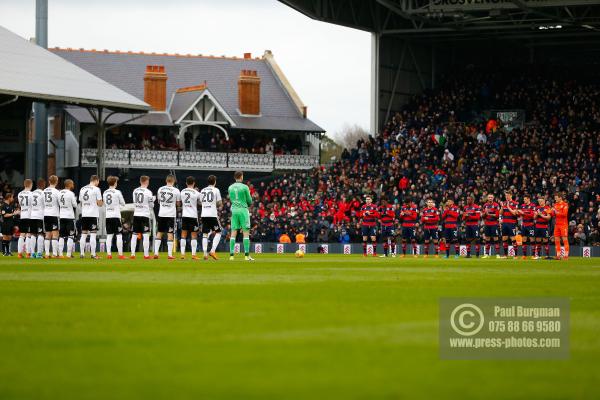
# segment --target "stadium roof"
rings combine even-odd
[[[150,109],[146,103],[69,62],[0,26],[0,82],[0,94],[27,98],[35,100],[46,100],[72,104],[100,106],[119,110],[144,111]]]
[[[169,102],[178,89],[198,85],[205,81],[207,87],[227,114],[235,123],[235,129],[251,129],[314,132],[324,132],[323,128],[303,116],[297,96],[274,62],[269,51],[262,58],[240,58],[191,55],[121,52],[55,48],[50,51],[114,85],[139,99],[144,99],[144,73],[147,65],[163,65],[168,78],[167,83],[167,101]],[[260,115],[255,117],[242,116],[238,109],[238,80],[243,69],[248,70],[256,70],[261,80]],[[180,112],[179,98],[178,103],[172,111]],[[190,95],[188,101],[193,101],[195,95]],[[172,115],[173,122],[177,119]]]
[[[593,45],[597,51],[600,32],[600,3],[595,0],[463,0],[278,0],[285,4],[314,19],[386,35],[398,35],[415,39],[439,42],[461,39],[469,40],[493,38],[503,40],[531,40],[548,45],[557,44],[567,44],[581,47]]]

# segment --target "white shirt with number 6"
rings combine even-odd
[[[79,196],[79,200],[81,204],[82,209],[81,213],[82,217],[90,217],[99,218],[99,210],[98,201],[102,201],[102,195],[100,189],[97,187],[92,185],[88,185],[81,189]]]

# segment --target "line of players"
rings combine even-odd
[[[24,190],[17,195],[19,209],[15,212],[20,215],[19,227],[21,234],[18,241],[18,258],[64,258],[64,249],[66,244],[66,257],[71,258],[76,234],[76,211],[79,203],[81,214],[80,256],[84,259],[88,237],[91,257],[96,259],[97,235],[101,207],[105,208],[106,244],[107,258],[112,259],[112,243],[115,238],[119,258],[124,260],[121,210],[126,204],[121,191],[117,189],[118,178],[113,176],[106,178],[109,188],[101,193],[98,176],[92,176],[88,185],[82,188],[77,199],[74,193],[74,182],[69,179],[64,181],[62,190],[56,189],[60,179],[54,175],[49,177],[47,187],[45,179],[39,179],[35,190],[31,179],[24,180]],[[175,176],[169,175],[166,179],[166,185],[158,189],[156,198],[148,188],[151,179],[147,176],[140,177],[140,186],[133,191],[134,212],[130,248],[131,258],[135,258],[139,235],[142,239],[142,245],[145,259],[150,259],[151,213],[157,200],[160,206],[157,221],[157,232],[154,242],[154,259],[158,258],[162,240],[167,239],[168,259],[174,259],[173,248],[177,209],[182,208],[182,230],[180,243],[181,259],[185,258],[187,240],[190,239],[192,259],[198,259],[196,254],[198,234],[202,225],[202,243],[205,261],[209,257],[217,260],[216,250],[221,238],[221,227],[218,217],[218,210],[222,205],[221,193],[216,186],[216,176],[208,176],[208,186],[198,192],[193,176],[186,179],[186,188],[181,191],[175,187]],[[210,234],[214,234],[211,249],[207,249]]]
[[[487,201],[481,206],[477,205],[473,196],[467,197],[467,203],[462,209],[449,199],[440,211],[433,200],[427,200],[427,206],[419,211],[417,205],[408,198],[399,208],[389,203],[384,197],[379,206],[374,204],[372,196],[366,196],[365,202],[360,211],[363,246],[363,255],[367,256],[369,238],[375,257],[377,244],[377,226],[380,225],[384,254],[380,257],[396,256],[396,237],[401,236],[402,251],[401,258],[407,255],[407,245],[412,244],[412,254],[417,258],[417,245],[415,228],[420,219],[424,235],[424,256],[429,257],[431,243],[434,247],[435,256],[439,257],[440,245],[443,241],[445,249],[445,258],[450,258],[451,244],[454,248],[455,258],[460,257],[458,229],[461,223],[465,224],[467,258],[471,257],[472,249],[479,258],[481,249],[480,228],[483,220],[484,236],[483,258],[489,258],[493,247],[497,258],[507,258],[509,254],[509,243],[513,246],[515,258],[519,255],[519,249],[522,247],[521,256],[525,259],[529,253],[533,259],[541,259],[543,250],[547,259],[553,259],[550,255],[549,230],[551,219],[555,217],[555,228],[554,233],[557,258],[561,259],[561,239],[565,248],[564,259],[568,258],[569,246],[567,235],[568,227],[568,205],[565,194],[560,193],[555,196],[555,203],[552,208],[547,204],[544,196],[538,196],[536,205],[530,195],[525,194],[521,205],[513,200],[512,192],[505,192],[505,201],[498,203],[492,194],[487,196]],[[519,218],[521,223],[522,246],[517,242]],[[397,236],[395,229],[397,219],[400,223],[401,231]],[[503,255],[499,252],[502,246]]]

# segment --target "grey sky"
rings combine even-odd
[[[179,53],[196,53],[216,55],[239,56],[248,51],[259,57],[266,49],[272,50],[278,62],[296,90],[309,108],[309,117],[333,134],[346,123],[369,127],[370,34],[364,32],[315,21],[274,0],[147,0],[49,0],[49,47],[61,47]],[[0,0],[0,25],[26,38],[35,36],[35,0]]]

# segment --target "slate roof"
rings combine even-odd
[[[120,124],[137,117],[135,120],[127,122],[126,125],[148,126],[173,126],[169,113],[165,112],[150,112],[146,114],[138,114],[120,113],[112,115],[108,120],[106,124]],[[79,107],[68,107],[64,110],[80,123],[93,124],[94,120],[86,109]]]
[[[73,64],[62,58],[0,26],[0,94],[25,97],[34,100],[38,99],[73,104],[92,105],[123,109],[144,111],[149,109],[148,105],[138,98],[104,81],[93,74]]]
[[[280,130],[324,132],[323,129],[308,119],[303,118],[279,80],[265,60],[198,56],[149,54],[139,53],[59,49],[49,49],[63,58],[118,87],[139,99],[144,98],[144,73],[147,65],[164,65],[168,77],[167,86],[167,101],[170,102],[172,95],[177,89],[198,85],[206,81],[207,87],[228,114],[236,123],[240,129]],[[238,80],[242,69],[256,70],[261,80],[261,117],[241,117],[238,108]],[[185,106],[182,102],[176,106],[176,111]],[[193,96],[189,96],[190,104]]]

